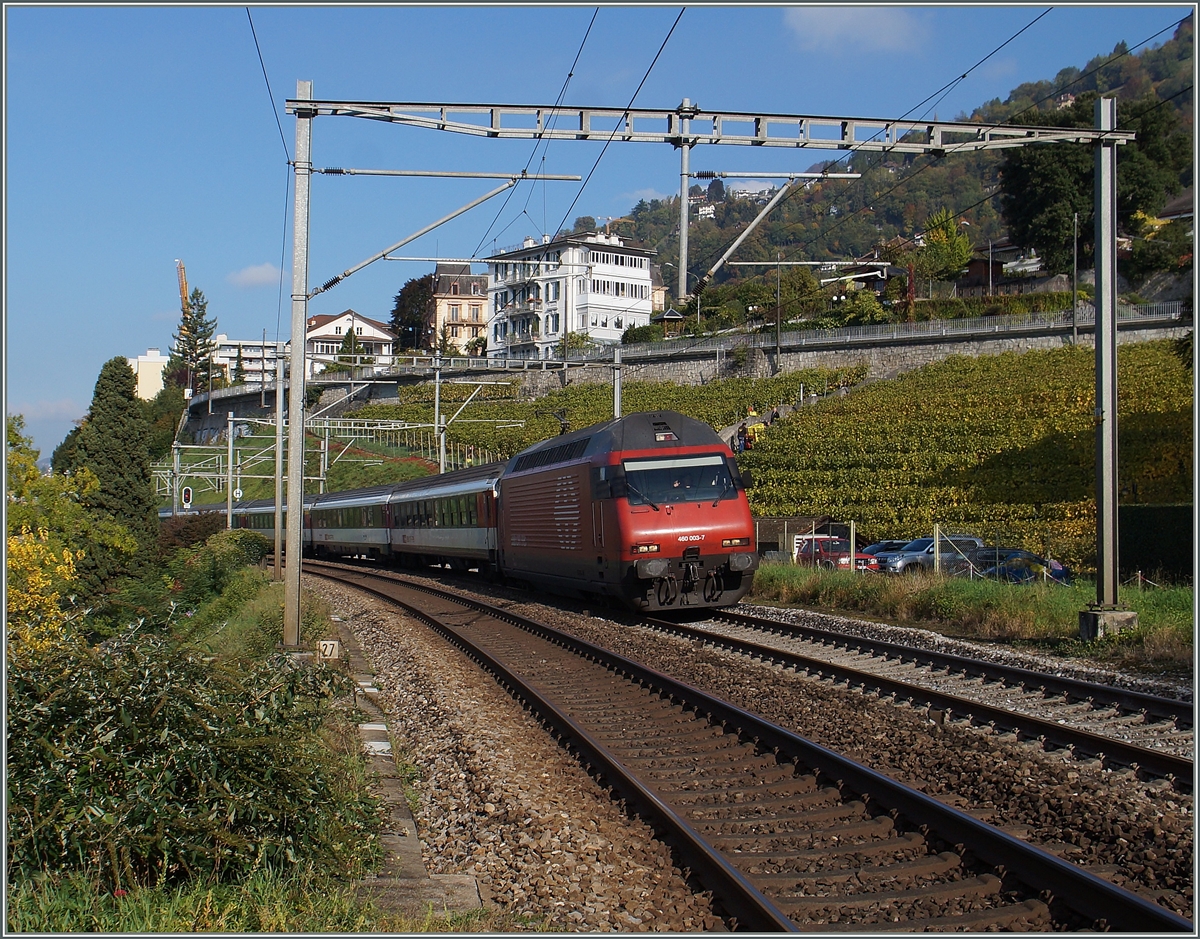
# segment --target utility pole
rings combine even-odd
[[[680,211],[679,260],[678,295],[681,301],[687,296],[688,241],[689,155],[691,145],[688,135],[690,128],[690,119],[698,110],[692,106],[689,98],[685,97],[676,112],[678,116],[680,127],[679,143],[681,154]]]
[[[1117,393],[1116,250],[1114,219],[1116,204],[1116,139],[1101,136],[1095,142],[1095,396],[1097,596],[1095,604],[1080,613],[1081,637],[1097,638],[1108,630],[1136,624],[1136,613],[1125,611],[1118,606],[1118,580],[1117,433],[1118,397]],[[1096,128],[1102,132],[1116,128],[1116,98],[1098,99],[1095,105]]]
[[[304,404],[306,327],[308,290],[307,283],[310,185],[312,168],[311,157],[311,130],[315,110],[298,110],[296,114],[295,177],[293,235],[293,269],[291,335],[291,360],[289,398],[288,481],[286,543],[287,570],[283,632],[283,647],[289,650],[298,650],[300,642],[302,544],[303,528]],[[312,100],[312,82],[300,80],[297,84],[297,100]]]
[[[437,436],[438,442],[439,466],[439,474],[445,473],[445,436],[441,421],[440,397],[441,371],[441,354],[439,349],[435,354],[435,402],[434,431]]]
[[[226,486],[227,498],[226,529],[232,529],[233,490],[234,486],[233,474],[234,466],[234,412],[230,410],[227,414],[227,457]]]
[[[1072,345],[1078,345],[1077,317],[1078,301],[1078,212],[1074,212],[1073,249],[1072,301],[1071,319],[1072,323]]]
[[[284,458],[284,400],[283,395],[285,362],[281,343],[276,343],[276,370],[275,483],[274,540],[274,581],[279,582],[283,580],[282,567],[282,543],[284,500],[283,472]]]
[[[777,250],[777,280],[776,303],[776,347],[775,351],[776,359],[776,371],[780,370],[780,365],[779,361],[781,349],[781,266],[779,263],[782,259],[781,251]]]
[[[181,456],[180,455],[180,445],[177,440],[172,443],[173,459],[172,490],[172,517],[176,516],[178,512],[180,473]]]
[[[614,418],[620,418],[622,415],[622,403],[621,399],[622,391],[621,381],[622,377],[621,370],[621,352],[620,347],[618,344],[614,349],[613,380],[613,396]]]

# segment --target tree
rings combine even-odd
[[[465,350],[468,355],[475,356],[480,356],[484,355],[486,351],[487,341],[486,335],[481,334],[468,341],[465,346]]]
[[[147,422],[150,426],[149,452],[151,461],[165,458],[170,452],[178,431],[186,403],[181,388],[167,383],[154,398],[143,403],[143,412]]]
[[[1094,262],[1094,160],[1092,144],[1054,144],[1011,149],[1000,163],[1001,210],[1012,240],[1023,246],[1036,249],[1050,273],[1070,272],[1073,263],[1074,217],[1078,212],[1080,265],[1090,267]],[[1137,140],[1117,148],[1117,228],[1135,235],[1142,229],[1136,213],[1155,216],[1169,194],[1178,192],[1191,167],[1191,137],[1179,129],[1175,113],[1150,96],[1133,103],[1118,102],[1118,129],[1135,131]],[[1095,92],[1080,95],[1070,107],[1055,111],[1026,113],[1014,119],[1023,124],[1094,128]]]
[[[707,199],[709,203],[714,203],[723,202],[725,198],[725,187],[723,181],[719,178],[713,180],[709,185],[707,191]]]
[[[595,218],[591,216],[582,216],[575,219],[573,227],[573,233],[579,233],[593,231],[597,230],[597,224]]]
[[[232,385],[241,385],[245,383],[245,369],[243,359],[243,353],[241,344],[239,342],[232,378]]]
[[[78,593],[81,605],[90,599],[89,593],[100,586],[97,582],[78,583],[78,568],[89,556],[106,555],[128,558],[136,551],[136,542],[123,526],[88,509],[87,504],[100,485],[94,473],[84,465],[69,473],[42,474],[37,467],[39,452],[24,433],[24,420],[19,414],[7,417],[7,494],[6,531],[9,553],[9,616],[12,623],[14,579],[14,544],[19,552],[22,582],[26,596],[23,609],[29,614],[44,617],[47,623],[61,624],[61,618],[48,614],[48,604]]]
[[[942,207],[927,219],[923,247],[916,252],[916,270],[924,277],[936,280],[953,280],[968,265],[972,249],[970,239],[960,231],[958,224],[948,209]]]
[[[395,297],[390,323],[393,332],[396,336],[399,348],[418,349],[422,347],[424,323],[433,301],[434,274],[430,273],[421,277],[408,280]]]
[[[195,287],[191,292],[186,309],[182,311],[179,329],[173,336],[173,344],[164,373],[165,380],[181,387],[189,387],[195,392],[208,389],[212,364],[211,357],[217,346],[212,340],[217,325],[216,320],[207,317],[207,301],[202,291]]]
[[[368,365],[373,364],[375,360],[373,356],[364,355],[363,348],[358,342],[355,332],[352,327],[344,336],[335,364],[328,364],[322,371],[329,372],[344,371],[343,366],[355,367],[361,365]]]
[[[439,355],[448,356],[458,354],[460,350],[457,341],[452,338],[450,334],[450,327],[447,325],[443,325],[437,336],[437,341],[436,348]]]
[[[157,534],[157,502],[151,478],[149,448],[150,428],[136,393],[135,375],[124,357],[115,357],[104,364],[98,378],[89,412],[79,430],[74,450],[72,472],[84,467],[95,475],[97,486],[84,497],[84,505],[101,518],[115,522],[128,531],[140,549],[149,549]],[[113,578],[131,572],[126,560],[108,552],[84,558],[78,566],[80,578],[93,588],[111,590]]]

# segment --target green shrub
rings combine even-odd
[[[94,648],[79,643],[8,675],[8,883],[43,875],[82,871],[113,887],[172,882],[184,877],[235,878],[259,869],[293,869],[304,861],[347,872],[374,846],[375,804],[358,790],[345,790],[329,762],[329,748],[317,735],[326,714],[322,703],[351,691],[349,679],[323,665],[307,666],[278,654],[246,672],[170,643],[159,635],[131,635]]]

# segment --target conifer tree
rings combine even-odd
[[[190,294],[186,310],[182,311],[179,329],[173,336],[173,345],[164,373],[168,381],[183,387],[189,387],[195,392],[206,391],[209,385],[210,371],[213,367],[211,357],[217,346],[212,340],[217,325],[216,318],[207,318],[207,301],[202,291],[195,287]]]
[[[145,417],[143,406],[136,396],[136,378],[125,357],[115,357],[103,365],[97,381],[89,413],[79,429],[73,455],[76,466],[87,467],[94,475],[99,485],[84,498],[84,504],[99,516],[117,522],[130,533],[142,549],[150,548],[157,534],[157,511],[149,457],[150,426]],[[80,574],[94,576],[104,585],[111,577],[129,572],[121,559],[110,554],[87,558],[81,565]]]

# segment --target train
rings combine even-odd
[[[633,413],[540,442],[507,460],[399,483],[304,497],[302,542],[305,555],[320,558],[366,557],[396,567],[444,566],[461,572],[472,568],[503,581],[584,599],[606,598],[639,612],[731,606],[748,592],[760,561],[746,492],[751,480],[738,466],[731,450],[707,424],[671,410]],[[273,531],[275,503],[271,499],[235,502],[231,527]],[[223,505],[195,507],[194,511],[226,511]]]

